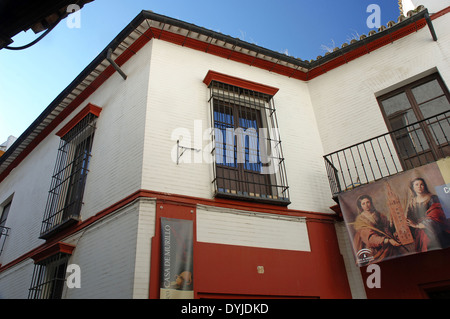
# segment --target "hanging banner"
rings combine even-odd
[[[339,195],[339,203],[353,247],[356,263],[359,267],[412,254],[420,253],[450,247],[450,158],[443,160],[404,172],[345,192]]]
[[[161,265],[160,278],[160,299],[194,299],[193,284],[193,222],[188,220],[161,218],[161,253],[160,260]]]

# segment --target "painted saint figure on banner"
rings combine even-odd
[[[416,252],[425,252],[431,250],[445,248],[450,246],[450,225],[441,206],[438,196],[432,194],[429,190],[427,184],[423,178],[415,178],[410,182],[411,197],[406,212],[407,221],[413,235],[415,242],[415,248]]]
[[[358,197],[356,204],[358,209],[359,214],[356,219],[352,224],[356,233],[353,239],[353,243],[355,247],[355,252],[366,252],[362,259],[359,253],[358,255],[358,262],[361,264],[366,264],[378,262],[384,259],[402,254],[402,248],[401,244],[396,237],[394,226],[387,217],[376,210],[370,195],[363,195]]]
[[[353,245],[356,264],[360,267],[408,255],[450,248],[450,157],[444,161],[429,164],[363,185],[351,190],[343,192],[338,195],[338,200],[350,239]]]

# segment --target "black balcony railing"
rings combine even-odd
[[[0,227],[0,255],[2,254],[6,240],[9,235],[10,228],[5,227],[1,226]]]
[[[431,163],[450,155],[450,110],[449,110],[401,128],[356,144],[324,156],[329,181],[333,197],[344,191],[396,174],[400,172]]]

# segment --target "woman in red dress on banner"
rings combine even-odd
[[[430,250],[446,248],[450,246],[450,224],[445,215],[438,197],[430,192],[424,178],[415,178],[410,184],[410,189],[412,193],[411,199],[406,211],[407,220],[415,240],[415,246],[416,252],[425,252]]]

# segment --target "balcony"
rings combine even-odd
[[[398,129],[353,145],[324,156],[325,163],[331,190],[335,201],[338,194],[362,185],[385,178],[410,169],[431,163],[450,155],[450,110],[413,123],[406,125]]]

